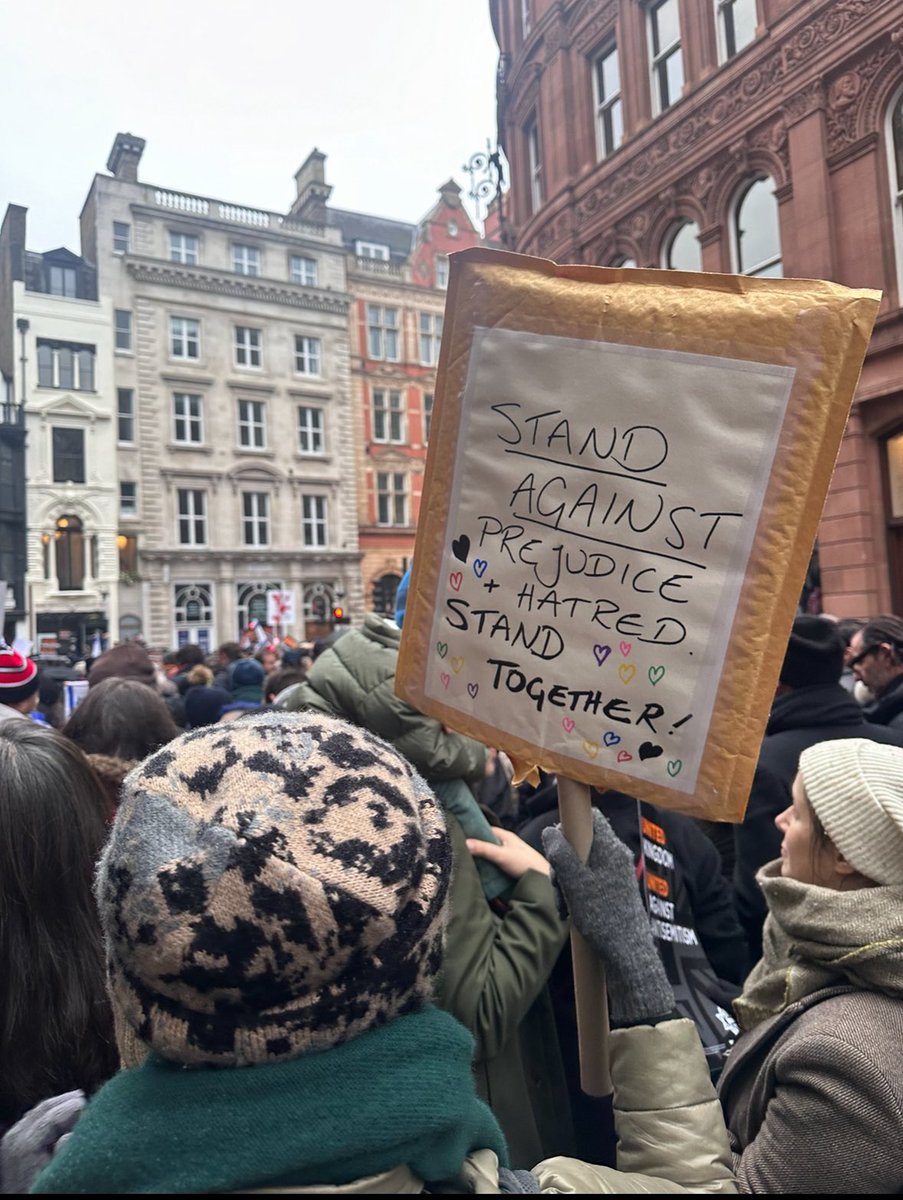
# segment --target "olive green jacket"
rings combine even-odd
[[[316,659],[308,672],[306,681],[293,688],[282,706],[291,711],[310,709],[340,716],[388,741],[407,758],[429,783],[459,779],[474,782],[484,777],[488,751],[484,745],[462,735],[446,732],[439,722],[419,712],[395,694],[394,681],[401,635],[401,629],[392,622],[375,614],[367,614],[363,627],[351,629]]]

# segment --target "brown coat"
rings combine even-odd
[[[736,1042],[719,1082],[719,1095],[725,1112],[740,1190],[749,1193],[896,1193],[903,1187],[903,1000],[879,992],[842,985],[820,989],[759,1024]]]

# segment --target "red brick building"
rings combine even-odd
[[[350,333],[352,392],[355,413],[361,573],[365,610],[394,613],[395,589],[413,553],[429,437],[432,406],[448,276],[448,254],[477,244],[480,238],[461,203],[459,187],[451,179],[440,188],[437,203],[417,225],[331,208],[327,210],[327,222],[340,229],[347,254],[347,288],[352,298]]]
[[[493,24],[501,52],[498,81],[499,140],[509,160],[512,181],[504,212],[508,245],[520,251],[560,261],[818,278],[883,290],[883,301],[823,516],[818,540],[823,610],[842,616],[903,610],[903,11],[897,0],[489,0]]]

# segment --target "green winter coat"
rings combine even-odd
[[[351,629],[318,657],[309,670],[306,681],[298,685],[286,698],[284,706],[289,711],[308,709],[341,716],[389,742],[408,759],[429,783],[458,779],[474,782],[483,779],[488,752],[485,746],[463,735],[445,732],[439,722],[420,713],[395,694],[394,683],[401,633],[397,625],[375,614],[367,614],[362,628]]]
[[[531,870],[517,882],[498,916],[487,902],[476,863],[467,848],[462,826],[446,807],[454,861],[445,963],[435,1000],[469,1029],[476,1040],[475,1071],[479,1095],[491,1106],[505,1133],[514,1167],[527,1167],[552,1153],[571,1153],[573,1141],[569,1104],[552,1011],[544,985],[567,936],[568,925],[559,918],[549,878]],[[316,659],[305,682],[294,689],[285,706],[294,710],[305,708],[342,716],[391,742],[432,785],[457,779],[478,780],[484,776],[487,748],[463,735],[445,732],[439,722],[418,712],[394,693],[394,678],[401,631],[394,623],[370,613],[361,629],[352,629]]]

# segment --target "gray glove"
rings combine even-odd
[[[44,1100],[33,1108],[8,1130],[0,1142],[0,1189],[5,1194],[24,1194],[28,1192],[38,1176],[70,1134],[86,1105],[84,1092],[76,1090]]]
[[[651,933],[648,917],[639,892],[632,854],[614,832],[606,818],[597,809],[593,809],[593,840],[587,864],[582,863],[558,825],[542,831],[544,853],[554,869],[553,881],[566,903],[574,924],[603,960],[607,971],[612,1025],[628,1025],[661,1018],[673,1012],[676,1001]]]

